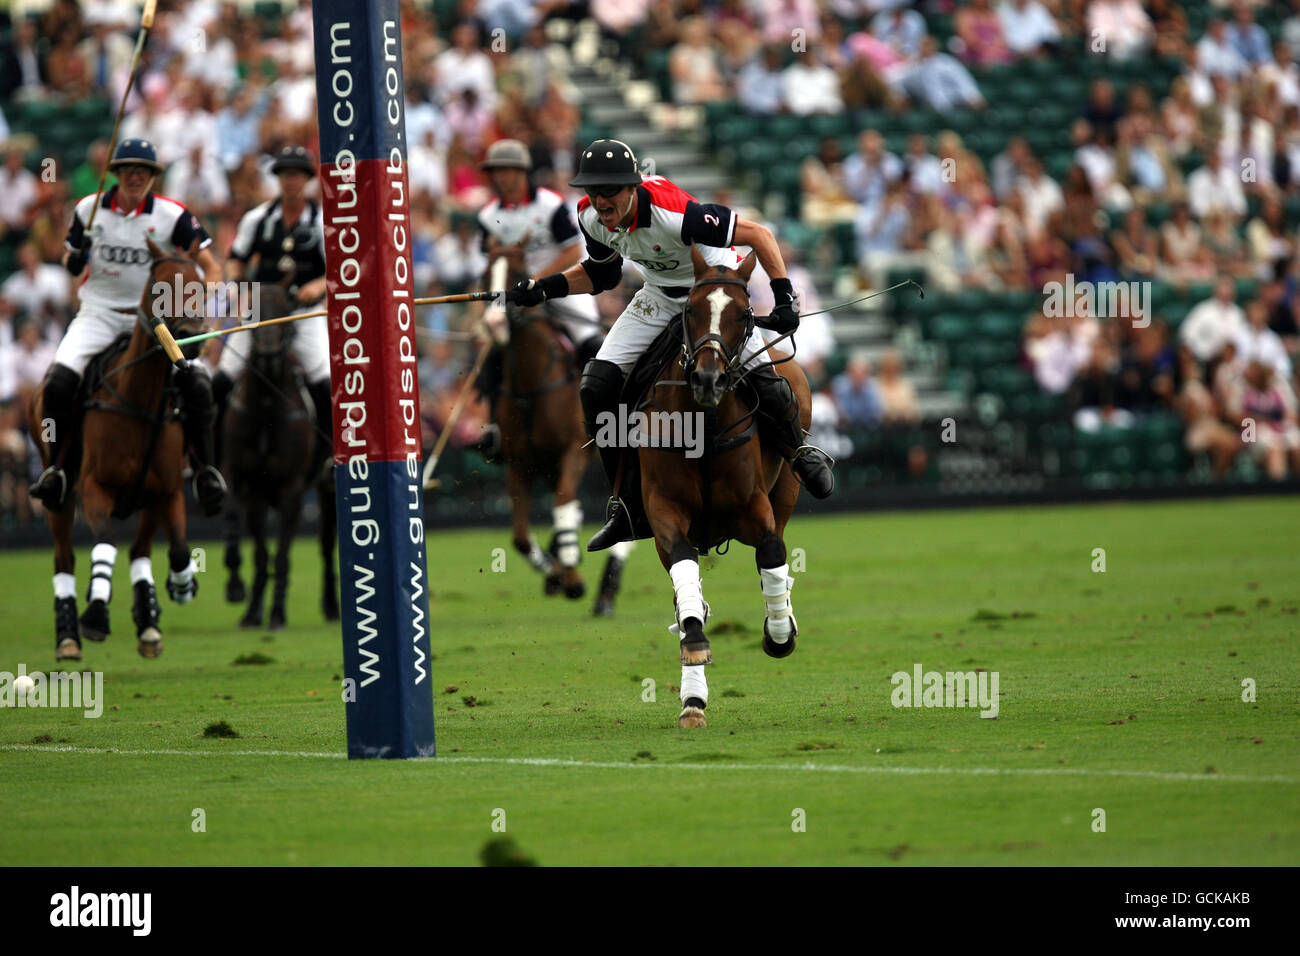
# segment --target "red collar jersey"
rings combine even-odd
[[[589,199],[584,196],[578,204],[579,226],[584,236],[588,256],[592,261],[603,263],[618,257],[629,259],[638,267],[648,285],[664,288],[679,288],[693,286],[695,279],[690,250],[692,244],[700,245],[702,254],[710,264],[734,267],[741,259],[732,247],[738,215],[732,210],[719,204],[704,204],[662,176],[649,176],[637,188],[637,216],[631,226],[610,231],[601,223]]]

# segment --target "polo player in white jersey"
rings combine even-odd
[[[765,226],[741,218],[726,206],[701,203],[662,176],[641,177],[632,149],[618,140],[596,140],[581,154],[577,176],[569,184],[587,191],[578,208],[578,220],[587,245],[587,259],[561,272],[521,282],[506,295],[509,300],[528,307],[573,294],[598,293],[615,287],[621,282],[623,257],[633,260],[646,280],[612,328],[595,358],[585,366],[580,389],[586,427],[594,440],[602,413],[615,413],[626,375],[671,319],[680,315],[695,279],[690,247],[697,244],[707,263],[735,269],[743,258],[732,245],[751,246],[769,277],[776,305],[762,327],[784,334],[798,328],[797,300],[774,235]],[[829,457],[821,450],[805,442],[798,403],[785,379],[770,368],[763,338],[756,328],[743,350],[753,356],[745,365],[756,369],[747,378],[757,392],[760,415],[767,419],[780,449],[797,476],[816,498],[829,497],[835,485]],[[611,497],[606,523],[588,543],[588,551],[601,550],[635,535],[635,518],[625,502]],[[599,447],[600,457],[612,486],[622,449]]]
[[[478,214],[483,250],[488,256],[522,247],[524,263],[529,275],[558,273],[578,263],[583,253],[580,232],[561,194],[533,184],[530,179],[532,163],[528,147],[516,138],[494,141],[480,167],[487,172],[496,195]],[[575,357],[579,371],[597,354],[604,337],[595,301],[590,295],[576,295],[544,304],[548,319],[564,328],[575,348]],[[487,358],[479,385],[493,415],[502,378],[502,349],[494,347]],[[490,461],[500,454],[500,429],[493,421],[477,446]]]
[[[152,264],[146,238],[193,259],[212,282],[222,280],[222,268],[209,249],[212,241],[197,218],[180,203],[149,191],[154,177],[163,171],[152,143],[141,138],[121,141],[108,165],[120,182],[101,195],[91,234],[85,233],[97,196],[87,195],[77,203],[67,237],[63,265],[74,278],[90,267],[79,289],[80,307],[58,348],[43,385],[44,412],[52,421],[49,464],[29,492],[52,511],[65,506],[69,482],[63,468],[82,418],[77,395],[88,362],[121,335],[132,333]],[[185,410],[185,435],[195,462],[194,491],[203,511],[211,516],[219,512],[227,489],[214,463],[212,427],[215,413],[209,376],[201,362],[181,362],[175,374]]]

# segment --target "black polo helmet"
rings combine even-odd
[[[118,145],[108,166],[110,171],[115,170],[122,166],[135,165],[147,167],[155,173],[161,173],[164,168],[162,164],[158,162],[155,148],[150,141],[137,138],[123,140]]]
[[[271,167],[271,173],[276,174],[286,170],[298,170],[313,176],[315,172],[315,164],[307,150],[301,146],[285,146],[277,154]]]
[[[577,174],[569,184],[574,187],[603,186],[624,186],[641,184],[642,179],[633,150],[623,142],[609,139],[601,139],[593,142],[580,154]]]

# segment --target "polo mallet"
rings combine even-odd
[[[119,105],[110,143],[108,157],[102,170],[86,232],[89,233],[94,222],[114,150],[117,144],[117,139],[127,100],[133,87],[148,32],[152,26],[158,0],[145,0],[141,23],[134,52],[131,71]]]

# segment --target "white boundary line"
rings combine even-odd
[[[1281,776],[1257,776],[1114,769],[1060,768],[972,768],[864,766],[808,763],[796,764],[777,764],[654,762],[609,762],[554,758],[477,757],[461,755],[429,758],[425,762],[435,766],[439,764],[473,764],[629,770],[648,768],[697,770],[813,772],[913,776],[929,775],[974,776],[1043,776],[1110,777],[1182,782],[1209,782],[1298,785],[1300,778]],[[290,757],[324,759],[346,759],[346,754],[338,752],[255,750],[208,751],[168,749],[134,750],[64,746],[0,744],[0,751],[27,751],[91,755],[211,757],[216,756],[265,757]]]

